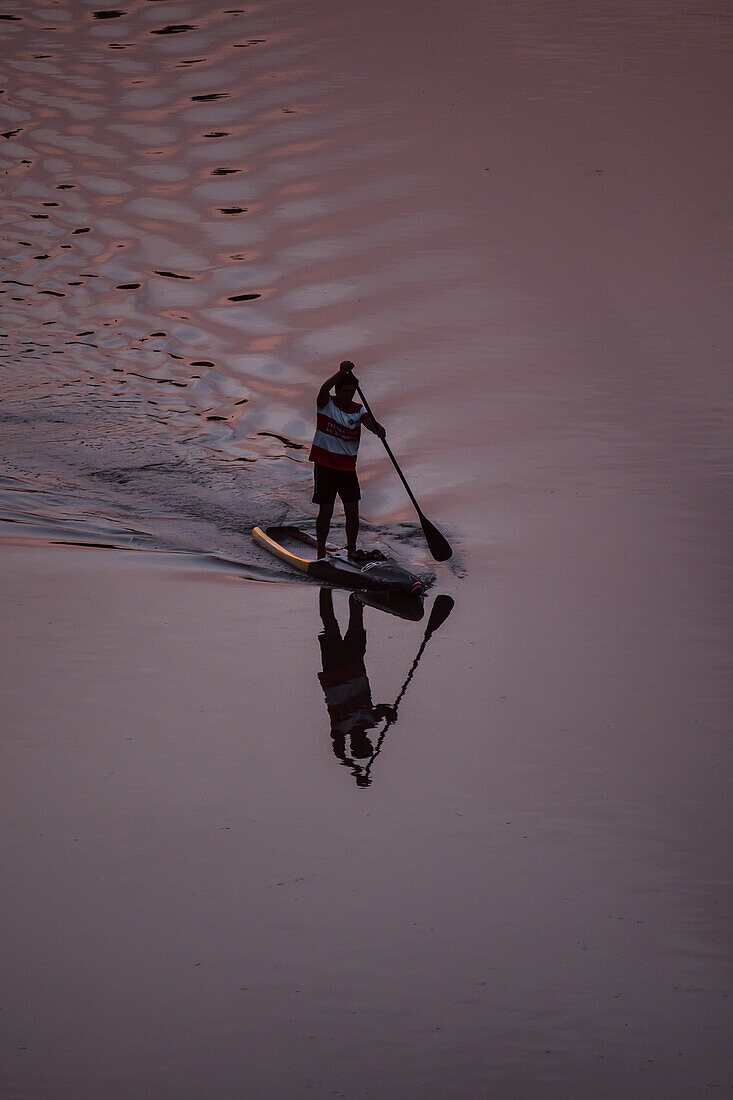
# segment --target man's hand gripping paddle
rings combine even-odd
[[[446,539],[438,530],[425,516],[419,506],[412,491],[405,478],[385,438],[382,438],[382,442],[415,508],[430,551],[435,560],[441,562],[450,559],[453,553],[452,548]],[[358,382],[356,388],[369,416],[376,422],[368,402]]]

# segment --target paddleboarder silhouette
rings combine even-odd
[[[356,466],[362,425],[385,441],[386,431],[364,407],[353,401],[359,381],[353,376],[354,364],[345,360],[340,365],[339,370],[323,383],[317,394],[317,422],[309,457],[314,466],[314,483],[313,502],[319,505],[316,527],[318,558],[324,558],[336,496],[341,498],[344,509],[348,557],[355,561],[368,560],[368,556],[357,548],[359,525],[359,502],[361,495]]]
[[[349,624],[343,637],[334,611],[332,589],[322,588],[319,594],[319,606],[323,629],[318,637],[321,649],[322,671],[317,675],[324,693],[331,724],[331,736],[333,752],[341,764],[349,768],[359,788],[370,786],[372,767],[382,748],[386,734],[397,719],[399,706],[431,636],[446,620],[455,603],[449,596],[441,595],[436,597],[420,647],[394,704],[373,704],[370,685],[365,665],[366,633],[363,621],[364,606],[359,597],[353,593],[349,596]],[[383,720],[384,724],[376,740],[368,736]]]
[[[314,464],[314,484],[313,503],[320,505],[316,525],[318,557],[325,558],[327,541],[336,495],[340,496],[344,507],[348,557],[355,561],[368,560],[368,556],[358,549],[360,487],[356,473],[356,464],[362,424],[379,437],[415,508],[430,552],[437,561],[447,561],[454,553],[447,540],[423,513],[386,439],[386,430],[375,418],[358,380],[353,374],[355,367],[351,361],[344,360],[336,373],[323,383],[317,394],[317,423],[309,458]],[[363,408],[352,400],[357,392],[363,404]],[[331,389],[335,389],[335,397],[331,396]]]

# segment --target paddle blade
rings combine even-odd
[[[443,624],[453,609],[454,605],[454,601],[451,597],[444,594],[439,594],[434,600],[425,633],[426,639]]]
[[[419,517],[428,547],[434,559],[440,562],[445,561],[451,558],[453,553],[452,548],[446,539],[430,521],[419,511]]]

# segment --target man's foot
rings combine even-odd
[[[347,555],[349,560],[356,564],[360,564],[377,560],[385,560],[383,554],[377,549],[367,551],[357,548],[352,549],[347,549]]]

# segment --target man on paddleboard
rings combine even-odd
[[[313,502],[320,506],[316,522],[317,552],[319,558],[325,557],[327,540],[336,496],[340,497],[344,507],[347,545],[347,552],[350,559],[358,561],[360,554],[357,548],[360,490],[356,469],[356,464],[362,424],[383,440],[386,435],[384,427],[377,423],[362,405],[354,402],[358,380],[353,376],[354,364],[349,361],[343,361],[337,372],[324,382],[317,394],[317,425],[309,457],[314,464],[314,487]]]

